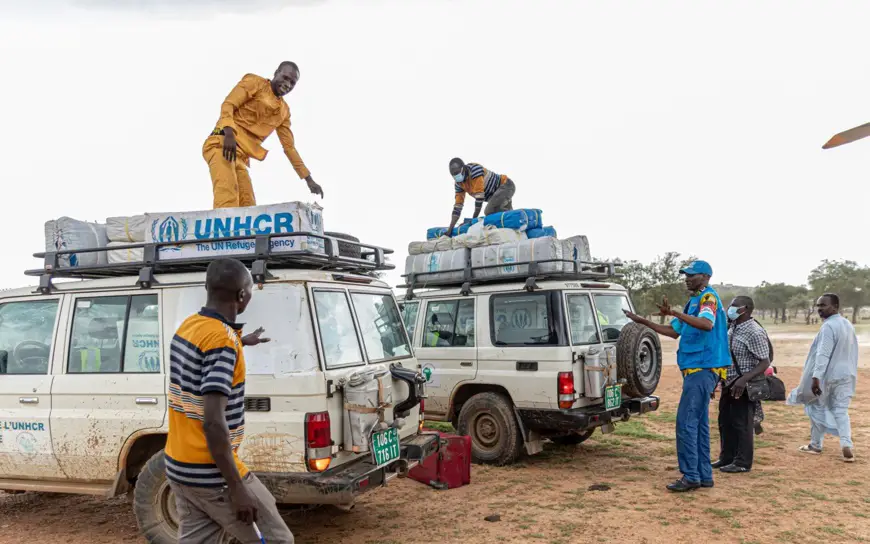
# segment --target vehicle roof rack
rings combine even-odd
[[[405,300],[414,299],[414,290],[441,287],[460,287],[460,294],[467,297],[471,292],[471,287],[476,285],[524,282],[524,289],[531,291],[538,289],[537,282],[547,280],[574,281],[587,281],[592,280],[605,281],[624,277],[616,270],[623,265],[618,261],[577,261],[566,259],[557,259],[521,261],[491,265],[472,266],[471,249],[466,247],[466,267],[430,272],[403,274],[406,283],[398,287],[406,289]],[[563,271],[542,271],[541,264],[561,263]],[[489,270],[513,267],[518,272],[504,273],[500,271],[497,275],[488,276],[483,273]],[[455,279],[438,279],[445,274],[454,274]],[[527,267],[527,271],[520,272],[519,267]],[[570,270],[565,271],[565,264],[570,265]]]
[[[138,277],[137,284],[143,288],[148,288],[156,282],[153,275],[162,273],[204,272],[211,262],[219,258],[232,258],[237,259],[249,266],[255,283],[263,283],[271,276],[268,269],[300,269],[323,270],[370,275],[374,272],[395,269],[394,265],[386,262],[385,255],[393,254],[393,250],[349,240],[310,232],[294,232],[204,239],[191,241],[149,242],[98,248],[52,251],[35,253],[34,257],[43,260],[43,268],[26,270],[25,275],[40,277],[39,291],[45,293],[52,291],[52,278],[92,279],[122,277]],[[141,249],[144,253],[141,261],[103,264],[88,266],[61,265],[62,257],[75,254],[79,258],[90,253],[129,249]],[[249,242],[238,245],[239,253],[221,253],[216,255],[186,258],[172,258],[168,252],[162,250],[169,248],[175,249],[194,244],[225,244],[229,242]],[[323,250],[312,248],[296,250],[276,249],[271,242],[275,239],[300,238],[307,241],[313,238],[324,241]],[[339,245],[359,247],[360,257],[350,257],[339,252]]]

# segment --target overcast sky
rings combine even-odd
[[[211,184],[200,146],[218,118],[221,101],[246,72],[269,76],[285,58],[300,64],[302,80],[288,97],[298,150],[325,192],[323,221],[327,229],[352,233],[366,241],[396,249],[396,263],[402,268],[408,242],[449,221],[453,196],[447,161],[456,155],[512,177],[518,186],[514,206],[539,208],[561,236],[588,234],[593,255],[648,261],[670,249],[710,260],[718,283],[757,284],[763,280],[801,283],[822,258],[847,258],[870,264],[865,222],[870,139],[825,152],[820,147],[833,133],[870,121],[870,65],[867,61],[869,3],[774,1],[714,2],[680,1],[633,2],[470,0],[128,1],[91,0],[0,1],[0,100],[4,111],[0,145],[6,154],[2,175],[6,198],[0,288],[31,283],[20,271],[37,263],[29,255],[43,248],[43,222],[62,215],[91,220],[150,211],[209,209],[212,201]],[[259,203],[312,199],[272,136],[266,143],[270,156],[250,169]]]

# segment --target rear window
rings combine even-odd
[[[557,292],[543,292],[532,294],[515,294],[493,295],[491,299],[491,334],[494,346],[551,346],[566,345],[563,319],[558,318],[561,314],[561,302]]]
[[[326,367],[331,368],[362,363],[363,358],[355,328],[348,298],[345,291],[331,291],[315,290],[314,295],[315,308]]]
[[[630,310],[629,300],[625,295],[619,294],[594,294],[593,297],[598,321],[604,342],[617,342],[622,329],[630,321],[625,315],[623,310]]]
[[[402,325],[401,317],[393,297],[387,294],[363,293],[351,293],[351,297],[369,362],[374,362],[411,356],[411,350]]]
[[[408,335],[413,343],[415,340],[416,321],[419,309],[419,302],[415,301],[411,302],[405,302],[400,304],[403,319]]]

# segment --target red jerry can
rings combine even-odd
[[[419,465],[410,470],[409,477],[413,479],[439,489],[449,489],[459,487],[470,483],[471,454],[471,437],[439,432],[440,438],[440,444],[439,451],[426,459]]]

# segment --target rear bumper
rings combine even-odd
[[[258,477],[281,504],[348,504],[353,502],[358,495],[382,486],[394,477],[406,475],[409,470],[437,451],[439,447],[439,435],[423,433],[410,436],[401,441],[400,459],[384,467],[377,468],[370,455],[362,455],[358,459],[321,473],[256,473]]]
[[[622,405],[614,410],[606,411],[602,404],[580,408],[561,410],[518,408],[519,414],[525,426],[530,429],[541,432],[580,432],[623,419],[633,414],[644,414],[658,409],[660,399],[655,396],[623,399]]]

